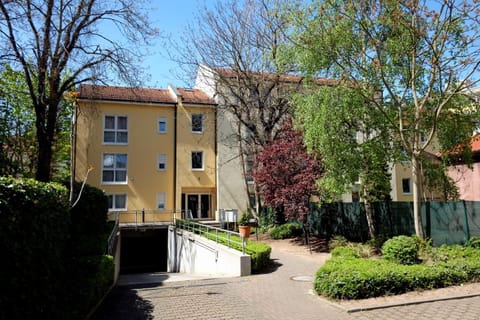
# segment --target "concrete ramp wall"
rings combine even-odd
[[[207,274],[227,276],[245,276],[251,274],[251,260],[249,255],[245,255],[241,252],[216,243],[212,241],[190,232],[170,226],[168,232],[168,260],[167,264],[168,272],[175,272],[199,274]]]

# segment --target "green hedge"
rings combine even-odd
[[[0,319],[84,319],[86,315],[106,291],[113,281],[113,262],[111,257],[103,256],[107,232],[106,227],[104,204],[105,195],[100,190],[87,187],[85,195],[80,200],[77,212],[69,210],[68,191],[63,185],[52,183],[42,183],[29,179],[19,179],[0,177],[0,252],[1,256],[0,271],[0,287],[4,294],[0,294]]]
[[[330,298],[337,299],[360,299],[379,296],[397,294],[419,289],[429,289],[445,287],[472,281],[480,280],[480,249],[455,247],[456,254],[452,255],[451,249],[444,247],[436,250],[435,256],[442,257],[446,255],[457,257],[444,261],[438,259],[434,261],[432,265],[419,264],[415,265],[405,265],[381,259],[377,260],[358,258],[349,250],[340,249],[317,272],[314,283],[314,288],[316,292]]]
[[[419,242],[416,238],[403,235],[392,238],[388,240],[383,244],[382,249],[383,258],[386,260],[402,264],[409,265],[415,264],[419,262],[418,256],[419,250]]]
[[[290,222],[273,228],[270,232],[270,237],[273,239],[284,239],[296,237],[301,235],[302,233],[302,228],[300,224],[296,222]]]
[[[0,296],[0,315],[4,315],[4,319],[19,319],[42,318],[56,319],[62,317],[61,302],[63,287],[64,276],[66,272],[64,262],[69,237],[68,230],[69,226],[68,195],[67,189],[60,185],[53,183],[42,183],[29,179],[22,180],[10,178],[0,177],[0,253],[2,262],[0,264],[0,286],[3,292]]]

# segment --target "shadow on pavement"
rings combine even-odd
[[[132,288],[127,286],[119,287],[118,286],[113,288],[109,295],[106,298],[90,319],[93,320],[104,320],[108,319],[125,320],[149,320],[153,319],[153,311],[154,307],[152,303],[138,296],[137,292]]]

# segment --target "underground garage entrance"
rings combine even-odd
[[[120,273],[126,274],[128,273],[167,272],[168,242],[168,227],[164,228],[150,229],[122,229],[121,236]]]

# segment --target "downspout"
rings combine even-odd
[[[72,120],[73,122],[71,136],[71,148],[70,152],[71,156],[71,166],[70,187],[69,202],[71,206],[73,199],[73,190],[76,173],[76,159],[77,137],[78,115],[78,102],[75,102],[74,115]]]
[[[174,106],[174,163],[174,174],[173,179],[174,193],[173,197],[174,203],[174,211],[176,214],[177,210],[177,202],[176,204],[177,196],[177,113],[178,103],[175,103]]]

